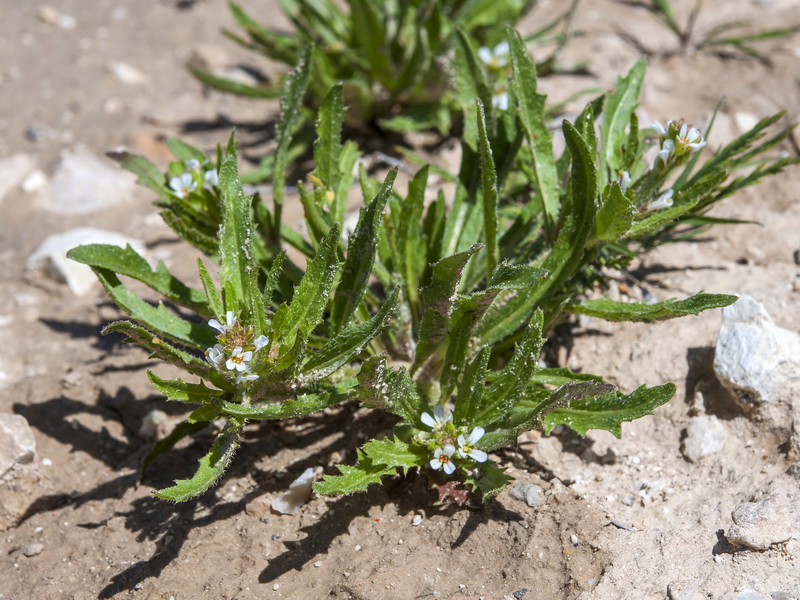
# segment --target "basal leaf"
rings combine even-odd
[[[477,117],[480,154],[484,236],[486,244],[486,282],[490,280],[499,259],[499,254],[497,244],[497,235],[498,221],[497,208],[498,200],[497,179],[492,152],[488,138],[483,105],[477,100]]]
[[[583,314],[609,321],[635,321],[646,322],[663,320],[690,315],[696,315],[706,310],[726,307],[736,302],[737,297],[732,295],[700,293],[682,300],[671,299],[666,301],[650,304],[639,302],[629,302],[617,301],[607,298],[592,300],[584,300],[567,305],[566,309],[572,312]]]
[[[176,480],[175,485],[171,487],[153,492],[153,495],[159,498],[176,502],[186,501],[201,494],[217,482],[230,462],[238,446],[242,425],[230,421],[218,435],[209,453],[202,457],[199,461],[199,467],[192,479],[184,480]]]
[[[380,229],[381,216],[392,189],[397,173],[397,167],[389,171],[379,192],[366,208],[362,208],[356,228],[350,237],[346,259],[342,267],[341,278],[335,292],[331,315],[333,330],[338,331],[347,324],[361,301],[369,279],[373,272],[373,267]]]
[[[645,59],[638,60],[625,77],[619,77],[613,90],[606,96],[604,114],[600,129],[603,142],[603,155],[607,169],[613,173],[625,168],[625,146],[628,140],[626,129],[637,106],[646,69],[647,63]]]
[[[238,176],[237,158],[235,154],[229,154],[224,160],[219,170],[219,187],[222,195],[223,221],[219,236],[220,268],[219,273],[220,283],[224,296],[225,308],[240,313],[241,309],[250,308],[250,294],[249,277],[257,268],[254,262],[252,240],[253,230],[250,206],[250,199],[245,196]]]
[[[339,182],[339,163],[342,147],[340,136],[345,114],[343,102],[343,84],[338,84],[331,88],[323,101],[317,114],[316,127],[317,138],[314,144],[314,175],[325,184],[327,189],[335,190]]]
[[[312,379],[320,379],[331,374],[343,365],[351,361],[366,348],[369,343],[383,328],[397,305],[399,297],[399,288],[395,288],[376,314],[366,322],[353,324],[343,330],[312,356],[308,363],[302,368],[306,377]]]
[[[129,245],[124,249],[114,245],[98,244],[90,244],[71,249],[67,254],[68,258],[84,264],[109,270],[121,275],[127,276],[142,282],[176,303],[191,309],[203,315],[210,314],[206,303],[206,296],[203,291],[190,288],[171,274],[163,262],[160,260],[155,271],[151,269],[149,263]]]
[[[548,435],[557,425],[565,425],[584,436],[589,429],[603,429],[609,431],[618,438],[621,437],[621,422],[630,421],[651,414],[655,408],[664,404],[672,398],[676,389],[674,384],[670,383],[650,388],[642,386],[628,396],[618,392],[572,403],[569,408],[562,408],[548,414],[544,419],[544,430]]]

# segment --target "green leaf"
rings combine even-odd
[[[190,288],[171,274],[163,262],[160,260],[155,271],[151,269],[147,261],[129,245],[124,249],[114,245],[98,244],[90,244],[71,249],[67,254],[67,257],[80,263],[109,270],[121,275],[127,276],[142,282],[174,302],[191,309],[201,314],[208,314],[208,308],[206,304],[206,296],[203,291]]]
[[[206,387],[202,381],[196,384],[188,383],[180,379],[174,380],[166,380],[159,377],[152,372],[148,370],[147,374],[148,378],[155,389],[166,396],[169,400],[187,403],[207,404],[211,402],[212,397],[224,395],[223,391]]]
[[[383,328],[397,305],[399,297],[399,288],[396,287],[377,313],[366,322],[354,324],[346,328],[319,350],[303,368],[303,372],[308,379],[319,379],[330,375],[340,367],[354,359]]]
[[[162,490],[154,491],[153,495],[159,498],[176,502],[182,502],[199,495],[216,483],[222,475],[230,462],[238,446],[242,425],[234,422],[229,422],[218,435],[209,453],[199,460],[199,467],[192,479],[184,480],[176,480],[176,485]]]
[[[307,270],[294,292],[291,303],[286,310],[277,310],[273,318],[273,335],[283,343],[292,344],[298,331],[307,337],[320,321],[327,306],[329,294],[339,268],[337,253],[339,234],[338,226],[334,225],[321,242],[316,255],[308,264]]]
[[[426,464],[428,459],[426,447],[421,448],[417,445],[411,445],[392,437],[381,440],[373,440],[364,444],[363,451],[369,458],[373,466],[400,467],[405,470],[409,468]]]
[[[483,501],[485,501],[501,492],[514,478],[504,473],[508,468],[500,468],[493,465],[484,463],[479,468],[476,476],[468,476],[465,481],[472,489],[480,492]]]
[[[594,239],[600,242],[619,240],[631,227],[638,212],[636,206],[622,191],[618,183],[614,182],[605,188],[602,205],[597,214],[595,224]]]
[[[646,59],[639,59],[625,77],[618,77],[615,87],[606,97],[604,114],[600,129],[603,142],[603,154],[606,166],[612,174],[625,167],[625,147],[628,137],[626,130],[637,106],[647,65]]]
[[[353,50],[365,58],[369,65],[369,76],[381,82],[386,89],[392,90],[394,86],[393,79],[397,74],[389,61],[385,46],[387,34],[383,20],[378,10],[379,4],[368,0],[346,0],[350,8],[350,17],[352,21],[352,33],[355,43]]]
[[[312,414],[339,403],[347,399],[345,395],[329,392],[319,394],[304,394],[295,399],[290,399],[275,403],[245,406],[237,403],[220,400],[215,401],[215,405],[224,415],[250,420],[272,420],[292,418]]]
[[[340,178],[339,164],[342,148],[340,136],[345,114],[343,102],[343,85],[339,83],[330,89],[317,113],[316,128],[317,139],[314,143],[314,158],[315,168],[313,174],[323,182],[328,189],[335,190]]]
[[[242,309],[250,307],[250,288],[248,282],[250,275],[256,268],[253,252],[252,241],[253,231],[250,207],[250,199],[245,196],[239,179],[236,155],[231,153],[224,160],[219,171],[219,187],[221,192],[223,209],[223,221],[219,237],[220,267],[219,275],[226,308],[239,314]]]
[[[477,112],[478,134],[481,163],[481,174],[484,232],[486,244],[487,266],[486,282],[490,280],[499,259],[499,253],[497,245],[497,232],[498,224],[497,205],[498,201],[497,178],[492,153],[487,134],[484,109],[481,103],[477,100]]]
[[[566,425],[580,435],[585,435],[589,429],[605,429],[620,439],[621,435],[621,423],[652,414],[653,410],[669,401],[676,391],[675,384],[670,383],[650,388],[642,386],[627,396],[618,392],[576,402],[568,408],[562,408],[548,414],[544,419],[544,430],[547,435],[558,425]]]
[[[150,189],[160,195],[168,194],[172,191],[166,185],[163,172],[154,164],[144,157],[131,154],[127,152],[108,152],[107,156],[117,162],[125,169],[137,175],[136,183]]]
[[[487,111],[491,120],[492,112],[492,101],[493,91],[489,84],[483,63],[478,57],[470,35],[457,26],[455,35],[452,39],[455,47],[455,57],[454,61],[455,75],[455,92],[457,101],[464,112],[464,126],[463,141],[473,150],[477,148],[477,122],[474,114],[476,97],[480,100]]]
[[[731,295],[699,293],[683,300],[672,299],[658,303],[650,304],[638,302],[627,302],[617,301],[606,298],[594,300],[585,300],[567,305],[566,309],[573,312],[616,322],[627,321],[647,322],[663,320],[690,315],[696,315],[706,310],[725,307],[735,303],[738,297]]]
[[[380,484],[382,476],[395,474],[396,467],[388,467],[381,465],[374,465],[361,453],[358,466],[336,465],[341,475],[325,475],[322,480],[313,485],[314,490],[321,495],[346,495],[367,490],[370,484]]]
[[[274,213],[272,237],[273,244],[279,245],[286,170],[288,164],[292,135],[296,127],[302,104],[310,78],[312,46],[305,46],[296,65],[285,78],[284,87],[280,102],[280,117],[276,129],[276,138],[277,148],[275,154],[275,166],[273,176],[273,187]]]
[[[456,290],[468,260],[481,247],[477,245],[465,251],[443,258],[433,266],[431,281],[429,286],[421,290],[423,313],[419,329],[418,342],[411,370],[413,374],[440,346],[445,341],[450,315],[452,311]]]
[[[190,69],[190,72],[202,83],[210,88],[244,97],[255,98],[277,98],[281,96],[281,91],[280,87],[273,85],[266,85],[257,87],[213,75],[213,74],[197,69]]]
[[[196,160],[202,164],[206,161],[206,155],[199,149],[177,138],[166,138],[165,143],[170,151],[177,159],[185,162],[192,159]]]
[[[524,392],[530,380],[538,369],[537,365],[541,349],[545,341],[542,334],[544,317],[541,310],[537,310],[531,319],[523,338],[516,348],[510,360],[483,394],[480,406],[473,413],[471,424],[486,427],[505,419],[519,399],[524,396]]]
[[[477,423],[476,418],[479,410],[482,406],[482,398],[484,393],[488,362],[491,354],[491,350],[487,347],[466,367],[463,378],[458,387],[458,393],[453,414],[453,420],[456,425],[466,425]]]
[[[401,417],[408,424],[418,427],[420,415],[430,408],[420,395],[414,382],[408,373],[404,368],[393,370],[386,370],[384,375],[385,387],[373,390],[382,397],[386,410]]]
[[[208,374],[210,367],[205,361],[162,340],[154,333],[129,321],[115,321],[102,329],[103,336],[113,333],[121,333],[127,336],[126,342],[134,343],[150,351],[152,356],[173,364],[193,374],[203,377]]]
[[[513,74],[510,80],[515,100],[519,106],[518,114],[529,146],[538,194],[541,198],[543,209],[549,223],[556,223],[560,204],[560,192],[556,167],[552,147],[552,136],[548,128],[548,119],[545,113],[545,102],[546,96],[538,93],[537,86],[536,66],[527,51],[523,42],[518,33],[509,28],[508,37]]]
[[[91,267],[109,295],[119,308],[157,333],[194,348],[204,350],[216,344],[216,339],[211,328],[204,324],[192,323],[183,319],[172,313],[160,302],[155,308],[124,286],[112,271],[98,267]]]
[[[421,224],[424,208],[425,192],[429,174],[429,166],[423,166],[414,176],[409,184],[407,197],[402,201],[402,215],[397,232],[397,269],[403,279],[405,291],[413,314],[418,314],[419,300],[419,280],[423,270],[426,265],[424,252],[421,248]]]
[[[331,313],[332,330],[338,331],[345,326],[355,312],[365,292],[369,279],[373,272],[373,267],[380,229],[381,215],[389,197],[398,171],[396,167],[389,171],[379,192],[368,206],[361,210],[358,223],[349,241],[347,256],[342,267],[341,278],[335,292]]]
[[[205,265],[199,257],[198,259],[198,269],[200,278],[203,285],[207,304],[211,312],[217,319],[221,319],[225,312],[222,299]]]

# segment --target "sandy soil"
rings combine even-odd
[[[24,416],[33,430],[37,447],[35,462],[13,468],[0,482],[0,598],[27,599],[309,598],[664,599],[672,582],[672,598],[797,599],[800,595],[800,553],[796,542],[759,552],[732,547],[725,539],[733,508],[779,480],[793,460],[789,417],[778,404],[765,411],[743,409],[716,381],[710,364],[721,315],[716,312],[650,326],[580,322],[558,353],[562,364],[604,375],[624,390],[671,381],[678,383],[678,396],[654,415],[625,426],[622,441],[602,432],[581,439],[565,431],[554,436],[524,435],[517,448],[498,455],[517,479],[544,487],[543,502],[534,508],[504,493],[481,508],[459,510],[439,504],[422,476],[391,480],[365,494],[336,499],[314,497],[296,517],[273,514],[268,505],[303,469],[354,460],[353,429],[360,439],[380,433],[386,425],[380,416],[345,406],[322,417],[251,428],[232,468],[218,487],[197,500],[174,506],[151,498],[150,491],[169,482],[171,474],[188,474],[208,442],[202,439],[160,460],[146,484],[136,482],[139,465],[153,443],[139,435],[142,418],[155,407],[179,420],[181,414],[152,391],[145,377],[146,353],[99,335],[100,327],[119,315],[98,288],[79,298],[64,286],[25,272],[25,259],[47,235],[81,226],[101,227],[140,239],[179,274],[191,277],[195,254],[155,218],[150,195],[142,189],[110,207],[77,215],[46,202],[47,188],[26,194],[17,184],[0,203],[0,329],[0,411]],[[163,136],[178,134],[210,151],[238,123],[254,157],[268,147],[276,104],[206,93],[182,68],[186,60],[203,61],[217,69],[243,64],[274,73],[276,68],[243,53],[217,33],[231,22],[223,2],[54,1],[60,21],[35,2],[0,0],[0,89],[0,159],[24,153],[50,178],[63,155],[81,147],[97,156],[122,144],[164,164]],[[726,98],[709,146],[718,146],[766,115],[786,108],[788,123],[800,118],[800,36],[761,43],[769,61],[680,49],[674,37],[642,10],[606,0],[585,0],[575,23],[584,33],[565,53],[564,62],[587,60],[592,77],[550,77],[541,84],[556,101],[589,86],[606,88],[639,57],[640,50],[623,36],[632,34],[652,53],[639,120],[682,118],[704,126],[720,96]],[[792,253],[800,249],[797,168],[725,202],[715,214],[760,223],[718,229],[694,243],[672,246],[643,257],[634,274],[658,300],[704,291],[747,293],[764,303],[780,326],[800,331],[798,268]],[[794,0],[706,0],[696,24],[697,39],[720,23],[743,21],[747,32],[800,23],[800,5]],[[680,447],[691,415],[717,415],[728,434],[724,450],[693,464],[684,459]],[[521,26],[528,32],[562,8],[555,0],[543,1]],[[282,23],[274,2],[242,2],[273,25]],[[694,3],[674,1],[683,19]],[[788,488],[800,498],[800,483],[794,478]],[[680,594],[680,581],[697,592]]]

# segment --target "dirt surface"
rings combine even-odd
[[[189,474],[209,441],[202,439],[159,460],[147,485],[137,484],[137,470],[153,443],[139,432],[145,415],[156,407],[177,423],[182,414],[151,391],[144,372],[151,364],[143,351],[99,335],[100,327],[120,315],[97,286],[83,296],[24,268],[29,254],[50,234],[90,225],[140,239],[178,274],[192,279],[196,254],[158,222],[149,192],[138,189],[99,209],[78,213],[53,201],[53,185],[20,187],[21,174],[0,201],[0,332],[0,412],[24,416],[36,436],[35,460],[12,468],[0,481],[0,599],[314,598],[657,599],[670,598],[797,599],[800,595],[800,551],[796,539],[758,552],[730,545],[725,538],[734,508],[780,483],[794,501],[800,498],[800,481],[783,474],[798,457],[791,441],[791,398],[779,398],[767,410],[744,406],[718,384],[711,368],[720,312],[650,325],[580,322],[558,354],[561,365],[601,374],[624,390],[671,381],[679,385],[675,399],[652,416],[624,425],[622,441],[600,431],[582,439],[565,431],[551,436],[525,434],[516,449],[497,455],[516,479],[542,487],[541,503],[532,507],[506,493],[475,510],[441,506],[423,474],[392,480],[363,494],[336,499],[314,497],[295,517],[271,513],[270,504],[304,469],[354,461],[354,440],[378,434],[388,425],[380,416],[345,406],[322,417],[250,428],[236,461],[217,488],[197,500],[174,506],[150,497],[152,488]],[[36,1],[0,0],[0,160],[25,154],[18,171],[40,170],[52,182],[63,156],[83,152],[98,157],[122,144],[163,164],[168,158],[161,137],[179,134],[210,152],[235,123],[248,141],[245,154],[256,158],[269,144],[276,103],[236,99],[203,91],[182,66],[188,61],[248,77],[236,64],[259,68],[267,77],[278,68],[244,53],[217,33],[232,22],[222,2],[55,1],[52,12]],[[719,97],[725,97],[709,146],[717,147],[772,112],[787,109],[786,123],[800,118],[800,36],[760,43],[768,61],[679,48],[676,38],[641,9],[604,0],[584,1],[578,12],[575,27],[585,33],[564,52],[563,63],[587,61],[591,76],[557,76],[541,81],[556,102],[586,87],[608,88],[641,54],[631,35],[652,54],[639,113],[640,122],[684,118],[704,127]],[[747,293],[766,305],[778,325],[800,331],[800,269],[792,254],[800,249],[800,207],[795,168],[723,203],[714,214],[760,223],[720,228],[692,243],[673,245],[643,257],[630,278],[611,291],[645,290],[660,300],[702,291]],[[696,22],[696,40],[720,23],[743,21],[746,32],[800,24],[800,7],[795,0],[707,0]],[[728,435],[722,450],[691,464],[680,451],[691,416],[716,415]],[[529,32],[563,8],[555,1],[543,1],[520,28]],[[272,25],[284,23],[274,3],[251,0],[241,3]],[[681,19],[694,3],[675,1]],[[797,152],[788,144],[776,151]]]

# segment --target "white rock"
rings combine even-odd
[[[130,85],[144,85],[147,81],[147,77],[138,69],[126,63],[118,61],[109,61],[108,66],[109,70],[114,74],[117,79],[123,83]]]
[[[162,411],[153,408],[143,419],[138,433],[140,437],[149,440],[153,440],[162,436],[167,423],[167,415]]]
[[[723,309],[721,326],[717,342],[714,363],[714,370],[721,384],[732,389],[750,392],[756,401],[769,402],[777,392],[787,389],[793,383],[800,382],[800,336],[795,332],[776,326],[763,306],[751,297],[742,295],[734,304]]]
[[[27,193],[39,192],[45,188],[48,182],[47,176],[40,169],[36,169],[27,176],[22,182],[21,186],[23,191]]]
[[[290,484],[288,491],[277,498],[271,503],[271,508],[278,513],[293,515],[297,514],[302,506],[310,499],[312,492],[312,484],[316,474],[315,469],[311,468],[307,468],[297,479]]]
[[[749,112],[740,112],[742,111],[734,113],[734,121],[740,133],[745,133],[749,131],[758,123],[759,119],[757,115]]]
[[[783,543],[791,539],[793,534],[792,518],[788,506],[783,502],[773,497],[769,497],[759,502],[748,502],[737,505],[732,512],[733,525],[729,528],[725,535],[729,542],[735,545],[762,551],[769,549],[771,545]]]
[[[28,258],[26,265],[27,269],[34,272],[39,272],[48,277],[60,282],[65,282],[73,293],[79,296],[89,291],[98,280],[89,266],[68,259],[66,255],[69,250],[80,245],[93,244],[107,244],[124,247],[129,244],[141,255],[145,255],[144,244],[140,241],[127,237],[115,232],[91,228],[80,228],[49,236]]]
[[[513,485],[509,491],[509,495],[513,498],[524,502],[530,507],[534,507],[542,503],[543,499],[543,488],[538,485],[530,483],[518,482]]]
[[[683,444],[683,454],[689,461],[696,462],[706,456],[713,454],[722,450],[727,436],[727,432],[722,422],[715,416],[702,415],[691,418],[687,431],[687,436]]]
[[[7,413],[0,413],[0,478],[16,465],[29,463],[35,458],[36,445],[33,433],[24,417]]]
[[[100,159],[84,149],[73,152],[65,153],[55,172],[48,192],[40,197],[39,204],[42,208],[58,214],[84,214],[115,206],[132,199],[136,188],[134,175]]]
[[[35,160],[29,155],[21,153],[0,160],[0,204],[10,191],[11,191],[23,182],[28,174],[35,168]]]

